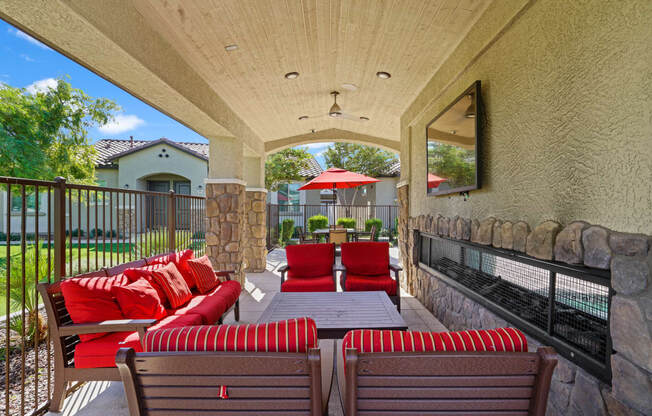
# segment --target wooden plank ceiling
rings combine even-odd
[[[168,40],[242,119],[266,142],[307,133],[311,130],[340,129],[399,141],[400,116],[485,9],[490,0],[165,0],[142,0],[135,3],[139,12],[149,24]],[[333,102],[329,92],[333,90],[341,91],[337,102],[348,115],[369,117],[369,121],[330,118],[326,115]],[[387,71],[393,76],[386,81],[377,77],[377,71]],[[301,73],[297,79],[286,80],[284,74],[293,71]],[[355,91],[343,90],[342,83],[352,83],[359,88]],[[224,46],[237,44],[238,50],[227,52]],[[302,115],[312,116],[307,120],[297,120]]]

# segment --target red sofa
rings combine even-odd
[[[278,269],[281,273],[281,292],[332,292],[336,291],[336,272],[334,267],[335,249],[335,245],[330,243],[323,243],[319,244],[308,244],[290,245],[286,247],[287,264]]]
[[[81,275],[51,284],[38,284],[38,290],[44,300],[48,316],[48,322],[54,344],[55,378],[50,410],[57,411],[61,406],[68,381],[120,380],[120,376],[115,364],[116,353],[120,348],[127,347],[142,352],[141,342],[146,330],[150,330],[220,323],[227,313],[234,309],[235,319],[239,320],[239,296],[242,288],[237,281],[230,280],[231,271],[215,272],[216,286],[201,295],[196,288],[192,289],[189,298],[184,304],[174,308],[167,303],[163,307],[160,301],[152,316],[128,316],[123,314],[123,304],[117,301],[115,287],[133,287],[134,282],[140,283],[150,269],[167,267],[172,262],[179,271],[185,270],[184,280],[187,276],[188,270],[183,263],[193,257],[191,251],[156,256]],[[140,302],[137,294],[131,304],[136,310],[147,309],[146,301]],[[151,299],[156,285],[145,285],[149,290],[149,296],[142,299]],[[141,270],[134,275],[134,269]]]

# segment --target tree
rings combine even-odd
[[[327,148],[324,154],[324,157],[327,167],[336,167],[374,177],[380,176],[386,171],[388,167],[397,162],[396,156],[390,152],[374,147],[357,144],[347,143],[334,143]]]
[[[120,109],[113,101],[103,98],[92,98],[79,89],[75,89],[63,79],[59,79],[56,87],[30,94],[23,88],[16,88],[0,83],[0,175],[47,180],[51,180],[57,176],[65,177],[69,182],[84,183],[94,183],[95,149],[90,144],[87,130],[92,127],[102,125],[113,119],[113,111]]]
[[[381,176],[391,165],[397,162],[396,156],[390,152],[377,148],[359,144],[347,143],[334,143],[327,148],[324,154],[325,162],[328,168],[335,167],[343,169],[373,177]],[[344,194],[347,192],[342,190],[336,193],[341,202],[346,205]],[[356,187],[349,204],[353,205],[358,192],[359,187]]]
[[[268,190],[277,191],[280,185],[292,181],[300,181],[304,179],[301,174],[301,170],[308,168],[308,162],[312,157],[308,152],[306,148],[289,148],[268,156],[265,165],[265,185]]]
[[[446,144],[428,143],[428,171],[436,175],[447,179],[447,183],[452,188],[473,184],[475,180],[475,171],[476,167],[474,150],[467,150],[459,147]]]

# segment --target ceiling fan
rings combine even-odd
[[[327,114],[324,114],[316,116],[303,116],[299,117],[299,120],[302,120],[310,118],[318,118],[322,117],[327,116],[338,119],[345,119],[355,121],[368,121],[370,118],[363,116],[357,116],[343,112],[341,108],[337,102],[337,97],[340,93],[337,91],[333,91],[329,94],[333,96],[334,102],[330,108]]]

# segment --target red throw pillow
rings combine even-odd
[[[195,285],[194,276],[192,272],[186,263],[189,260],[194,258],[194,252],[189,249],[156,258],[148,262],[148,265],[154,265],[159,264],[166,265],[171,262],[175,264],[180,273],[183,277],[188,287],[192,289]]]
[[[192,298],[192,294],[183,277],[173,262],[171,262],[165,266],[151,272],[154,279],[164,291],[169,301],[172,308],[179,308]]]
[[[162,264],[157,264],[148,266],[137,268],[128,269],[124,271],[124,275],[128,278],[130,282],[134,282],[142,278],[148,281],[152,287],[156,290],[162,305],[166,306],[165,305],[169,304],[166,294],[162,287],[157,283],[153,276],[152,271],[160,269],[165,266]]]
[[[115,297],[120,308],[125,318],[132,319],[161,319],[167,315],[165,310],[156,291],[146,279],[142,278],[125,286],[114,286],[111,291]]]
[[[192,272],[198,291],[202,294],[209,292],[212,289],[219,285],[220,282],[213,269],[212,263],[208,257],[205,255],[197,259],[188,260],[187,264]]]
[[[128,284],[128,280],[122,275],[108,277],[74,278],[63,280],[60,285],[66,307],[74,324],[93,323],[108,320],[114,320],[125,319],[111,292],[112,287],[116,285],[124,285]],[[107,333],[103,333],[83,334],[79,336],[82,341],[89,341],[93,339],[98,338]]]

